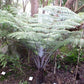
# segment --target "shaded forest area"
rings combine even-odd
[[[0,84],[84,84],[84,0],[0,0]]]

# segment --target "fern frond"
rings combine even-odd
[[[1,21],[0,19],[0,25],[8,24],[9,26],[10,24],[9,29],[11,26],[13,34],[12,32],[10,35],[9,33],[9,37],[18,39],[18,40],[22,39],[26,40],[29,44],[33,45],[37,44],[41,44],[42,46],[45,45],[46,47],[50,45],[50,46],[53,45],[57,45],[57,39],[60,42],[66,40],[68,38],[72,38],[68,36],[71,35],[73,36],[73,34],[71,34],[75,32],[71,32],[65,29],[75,28],[75,27],[80,25],[83,20],[80,16],[69,9],[65,7],[51,6],[47,6],[43,8],[41,9],[44,10],[45,10],[45,14],[40,14],[40,13],[34,16],[36,17],[32,18],[32,17],[27,18],[27,16],[20,16],[20,18],[17,16],[15,17],[9,13],[5,11],[0,10],[2,14],[0,14],[0,16],[1,16],[3,20]],[[5,28],[8,29],[8,27]],[[0,27],[1,29],[1,26]],[[3,29],[3,26],[2,27]],[[15,32],[16,31],[18,32]]]

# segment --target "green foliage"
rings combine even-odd
[[[48,6],[51,2],[52,4],[52,0],[48,0]],[[41,1],[40,2],[43,6],[43,0],[39,0]],[[47,0],[44,0],[45,1]]]
[[[5,67],[7,64],[7,62],[8,56],[3,54],[0,54],[0,58],[1,66]]]
[[[7,66],[5,65],[7,65],[11,66],[11,67],[19,70],[22,71],[21,67],[20,58],[19,54],[17,52],[14,44],[10,41],[3,41],[2,40],[3,44],[1,44],[0,49],[0,66],[4,67],[3,68]],[[12,65],[10,65],[10,64],[11,64]]]
[[[0,54],[0,62],[1,66],[6,67],[7,64],[10,63],[11,63],[13,67],[19,70],[23,70],[21,68],[20,60],[19,56],[16,55],[12,56],[14,55],[10,56],[4,54]],[[10,65],[9,64],[9,66],[10,66]]]
[[[84,22],[84,12],[81,12],[77,14],[83,19]]]
[[[68,49],[67,47],[67,51],[65,46],[65,50],[61,51],[62,55],[64,56],[62,61],[66,64],[70,64],[68,65],[72,64],[76,65],[77,63],[78,56],[79,52],[78,54],[78,48],[77,47],[75,48]],[[80,62],[84,61],[84,58],[82,56],[84,55],[83,51],[81,51],[80,58],[79,62],[80,60]]]
[[[73,50],[73,51],[68,52],[70,53],[64,54],[67,56],[64,58],[64,62],[68,64],[76,64],[77,62],[78,54],[77,50]]]
[[[64,46],[60,48],[60,52],[65,53],[67,53],[71,50],[69,50],[67,45]]]
[[[50,42],[52,42],[59,38],[59,37],[63,37],[60,35],[65,33],[66,31],[67,33],[67,34],[71,32],[68,31],[64,29],[68,28],[72,28],[73,27],[74,29],[75,25],[80,25],[79,21],[80,22],[82,21],[80,17],[79,16],[68,9],[63,7],[62,8],[58,7],[46,7],[42,10],[46,10],[44,11],[49,12],[49,16],[48,14],[37,14],[39,15],[34,18],[30,18],[27,22],[26,20],[22,20],[22,18],[19,18],[14,17],[11,15],[11,19],[9,18],[5,18],[5,17],[10,17],[10,13],[9,15],[7,12],[2,11],[4,12],[0,11],[5,14],[6,13],[7,13],[6,16],[5,15],[1,15],[3,20],[5,19],[6,20],[1,22],[3,22],[2,25],[6,24],[6,23],[8,24],[15,28],[20,30],[20,32],[17,32],[13,34],[11,34],[12,37],[16,37],[18,39],[26,39],[30,40],[27,42],[32,43],[37,43],[35,42],[42,44],[46,43],[46,41],[49,46]],[[18,24],[18,19],[19,19],[19,23]],[[70,19],[71,14],[72,16]],[[74,21],[73,19],[74,16]],[[10,26],[8,27],[11,28]],[[57,18],[56,16],[57,14]],[[59,12],[60,11],[62,12]],[[35,20],[37,21],[34,21]],[[45,23],[47,24],[44,24]],[[8,16],[7,15],[8,14]]]
[[[14,15],[14,16],[18,14],[18,9],[15,7],[8,5],[10,6],[4,7],[4,10],[6,10],[13,15]]]
[[[39,14],[34,17],[35,18],[30,18],[28,22],[30,24],[26,25],[28,24],[25,24],[25,28],[23,28],[24,26],[22,28],[21,27],[19,32],[17,32],[13,33],[9,35],[10,37],[14,38],[14,37],[18,39],[18,40],[21,39],[26,39],[30,44],[34,44],[34,45],[36,44],[44,46],[46,49],[46,45],[48,45],[50,48],[51,44],[55,44],[56,45],[55,43],[58,39],[58,41],[62,41],[66,39],[66,37],[64,38],[61,36],[64,35],[65,37],[65,33],[66,31],[66,35],[69,37],[68,35],[72,33],[72,32],[67,31],[66,29],[75,28],[75,26],[80,25],[80,24],[82,20],[79,16],[67,8],[63,7],[55,7],[49,6],[44,8],[41,10],[45,10],[45,14]]]

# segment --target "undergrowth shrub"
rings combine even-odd
[[[76,65],[77,64],[77,59],[78,59],[78,48],[77,47],[76,48],[71,48],[71,49],[69,49],[65,47],[63,48],[64,50],[61,49],[61,51],[60,51],[62,53],[63,56],[63,59],[62,59],[64,63],[69,65]],[[84,52],[82,50],[80,55],[80,62],[83,62],[84,61],[84,57],[83,56],[84,55]],[[64,48],[65,48],[65,49]]]

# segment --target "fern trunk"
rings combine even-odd
[[[39,69],[37,75],[37,77],[36,84],[42,84],[44,81],[44,70],[43,69]]]
[[[33,15],[38,13],[39,4],[39,1],[37,0],[31,0],[31,16],[35,16]]]

